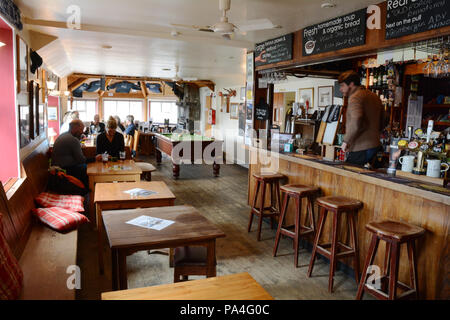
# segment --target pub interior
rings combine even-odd
[[[0,171],[0,300],[449,300],[450,154],[450,0],[428,1],[385,1],[351,0],[309,1],[201,0],[99,1],[0,0],[0,141],[3,147]]]

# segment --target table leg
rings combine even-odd
[[[119,284],[120,290],[126,290],[127,288],[127,273],[126,256],[127,258],[126,252],[119,250],[118,255],[118,266]]]
[[[180,166],[174,163],[172,163],[173,167],[173,174],[174,178],[178,178],[180,174]]]
[[[209,241],[207,245],[207,277],[215,277],[216,275],[216,260],[215,249],[216,243],[215,239],[210,241]]]
[[[218,177],[220,173],[220,165],[214,162],[213,167],[213,173],[215,177]]]
[[[103,251],[103,223],[101,214],[102,212],[101,206],[97,203],[96,206],[96,217],[97,225],[98,245],[98,258],[100,274],[104,274],[104,270]]]
[[[160,151],[156,149],[156,160],[158,165],[160,165],[162,161],[162,155],[161,151]]]
[[[118,262],[117,251],[116,249],[112,249],[111,252],[112,262],[111,260],[112,268],[112,290],[114,291],[119,290],[118,285]]]

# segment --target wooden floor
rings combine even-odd
[[[217,275],[223,275],[244,272],[248,272],[276,299],[355,299],[357,286],[354,279],[338,270],[335,278],[335,292],[331,294],[327,293],[329,265],[323,258],[317,261],[311,279],[306,276],[310,253],[305,249],[301,249],[299,256],[299,268],[295,269],[293,261],[292,239],[282,238],[279,249],[279,254],[276,258],[272,257],[275,234],[275,230],[270,230],[270,223],[263,223],[262,242],[256,242],[256,224],[254,219],[252,233],[247,233],[248,214],[250,209],[247,203],[247,169],[237,165],[222,165],[220,177],[214,179],[211,165],[182,165],[179,180],[173,180],[171,164],[166,157],[163,162],[152,175],[154,181],[164,181],[177,197],[175,205],[189,204],[196,207],[201,213],[225,232],[226,238],[217,240]],[[78,244],[78,264],[81,268],[82,288],[77,293],[77,299],[99,299],[101,292],[111,291],[111,270],[109,249],[105,247],[105,275],[101,276],[98,272],[96,234],[89,225],[85,225],[80,229]],[[146,252],[139,252],[127,258],[128,276],[128,288],[134,288],[173,283],[173,269],[169,268],[168,256],[158,255],[150,255]],[[156,166],[154,159],[149,160]]]

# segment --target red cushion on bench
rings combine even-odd
[[[35,199],[37,203],[41,206],[45,208],[58,207],[72,211],[79,212],[85,212],[83,204],[84,197],[76,195],[62,195],[45,192],[43,192]]]
[[[89,219],[85,216],[79,213],[62,208],[58,207],[53,207],[51,208],[41,208],[33,209],[33,213],[44,223],[56,230],[62,232],[67,232],[71,231],[75,229],[80,225],[89,222]]]
[[[1,213],[0,216],[0,300],[13,300],[18,299],[22,290],[23,280],[23,273],[16,258],[14,256],[9,247],[3,234],[1,219]]]

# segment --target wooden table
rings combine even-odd
[[[130,209],[169,206],[173,206],[176,198],[164,182],[158,182],[143,182],[121,183],[97,183],[95,186],[95,197],[94,201],[96,205],[96,217],[98,236],[98,255],[100,271],[103,275],[104,270],[103,255],[103,230],[102,211],[105,210]],[[156,192],[157,193],[147,196],[132,196],[124,191],[139,188]]]
[[[105,228],[112,254],[112,283],[113,290],[123,289],[127,289],[126,257],[138,251],[166,248],[173,248],[194,245],[207,247],[207,262],[208,266],[207,277],[212,277],[216,276],[215,256],[215,243],[217,238],[225,237],[224,233],[199,213],[194,207],[188,206],[173,206],[167,207],[114,211],[104,211],[102,214]],[[126,222],[143,215],[169,220],[176,222],[165,228],[159,231],[140,227],[128,224]]]
[[[184,282],[134,289],[120,291],[101,293],[102,300],[273,300],[273,297],[257,282],[247,273],[236,274]]]
[[[95,216],[94,211],[94,201],[95,187],[96,183],[115,182],[139,182],[142,171],[139,167],[136,166],[133,160],[126,160],[122,162],[109,162],[106,164],[99,162],[89,163],[87,166],[87,174],[89,177],[89,185],[90,195],[89,212],[91,217]],[[127,169],[118,170],[114,170],[113,167],[115,165],[122,165]]]

